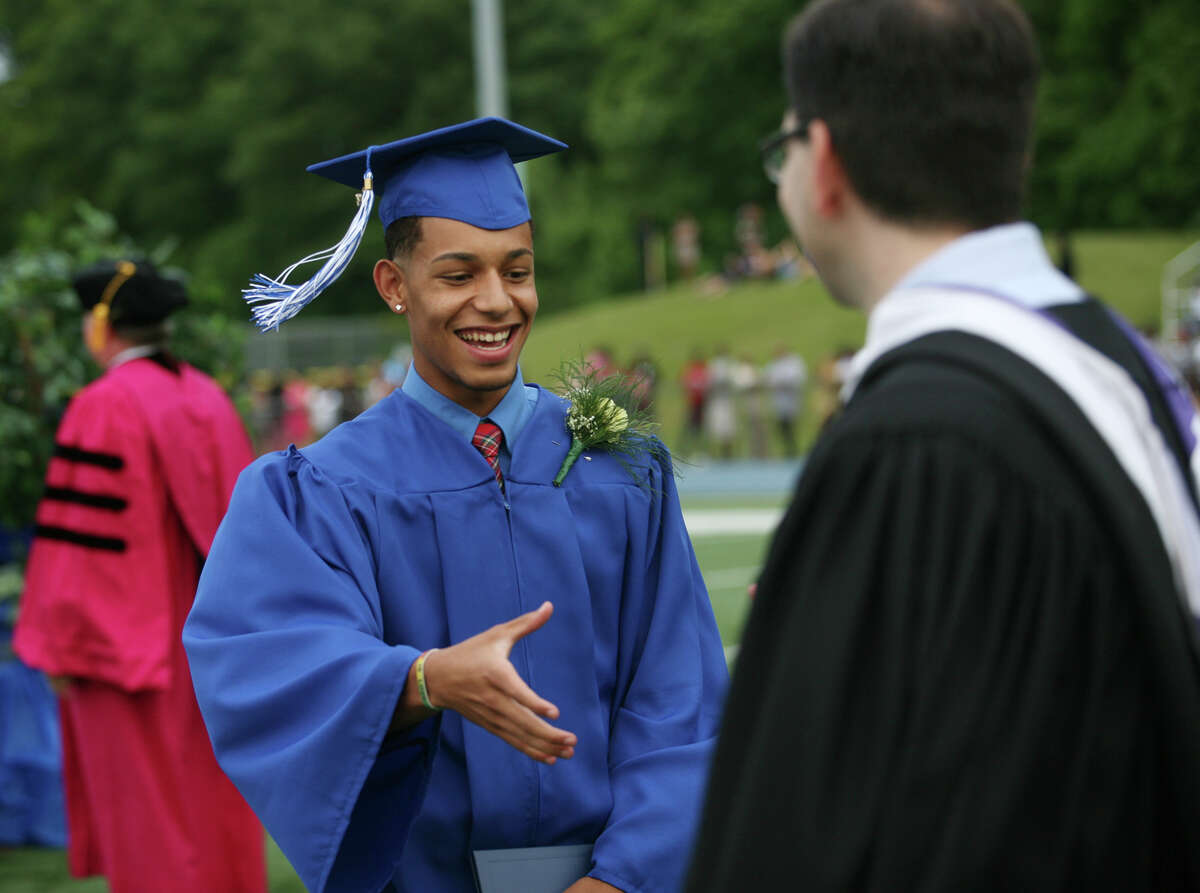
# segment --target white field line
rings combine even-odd
[[[783,515],[783,509],[732,509],[730,510],[697,510],[684,512],[684,521],[691,537],[754,534],[764,534],[772,532],[777,526]]]

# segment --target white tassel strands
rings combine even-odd
[[[244,300],[253,307],[252,315],[255,325],[262,331],[277,330],[281,323],[293,317],[338,278],[355,254],[364,234],[374,202],[373,178],[369,169],[364,177],[363,190],[357,196],[358,210],[347,232],[336,245],[310,255],[291,265],[275,278],[257,274],[253,277],[251,286],[243,290]],[[287,279],[302,265],[324,260],[325,262],[315,275],[299,285],[287,285]]]

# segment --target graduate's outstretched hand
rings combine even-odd
[[[517,641],[543,626],[553,614],[553,604],[545,601],[538,609],[497,625],[469,639],[429,654],[424,665],[427,692],[434,706],[453,710],[502,739],[531,758],[550,765],[558,758],[571,758],[577,741],[575,734],[551,726],[543,717],[554,721],[559,715],[558,708],[535,693],[521,678],[509,660],[511,651]]]

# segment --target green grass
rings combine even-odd
[[[269,888],[270,893],[306,893],[304,886],[286,858],[272,839],[268,835],[267,840],[267,853]]]
[[[768,537],[764,535],[701,536],[694,540],[694,546],[702,573],[705,579],[723,644],[727,647],[739,643],[747,611],[750,604],[747,594],[747,585],[756,580],[763,559]]]
[[[692,286],[680,285],[653,293],[628,296],[551,316],[555,296],[540,294],[543,312],[524,351],[522,363],[527,381],[545,382],[563,357],[576,355],[598,344],[610,345],[619,364],[629,363],[635,351],[645,350],[657,361],[662,376],[656,404],[667,444],[676,443],[683,416],[683,405],[676,379],[693,348],[708,352],[725,343],[734,354],[761,363],[769,359],[776,345],[784,342],[805,356],[813,380],[817,366],[841,346],[859,347],[866,326],[862,315],[834,304],[816,278],[802,281],[741,284],[713,297]],[[1077,277],[1084,288],[1109,302],[1137,325],[1157,325],[1161,307],[1160,283],[1163,264],[1200,238],[1200,231],[1076,233],[1073,237]],[[808,411],[801,429],[801,443],[808,443],[814,437],[821,413],[818,403],[826,397],[810,386]]]
[[[694,289],[682,286],[655,293],[618,299],[538,321],[522,356],[526,380],[544,382],[563,356],[577,355],[598,344],[612,347],[618,363],[627,364],[636,352],[644,351],[655,359],[661,373],[655,408],[662,423],[662,436],[669,446],[678,441],[683,418],[683,405],[678,383],[679,374],[694,349],[710,354],[718,345],[728,345],[735,356],[746,356],[757,364],[768,360],[778,343],[786,343],[807,358],[811,373],[817,362],[841,345],[860,345],[865,325],[862,316],[833,304],[815,278],[800,282],[745,283],[715,296],[702,295]],[[815,415],[809,412],[801,432],[801,442],[809,440],[815,428]]]
[[[790,496],[790,492],[770,493],[752,492],[754,493],[729,493],[694,495],[689,495],[682,500],[684,510],[755,509],[764,509],[781,508],[786,505]]]
[[[1200,231],[1150,232],[1081,233],[1074,241],[1077,265],[1076,276],[1082,287],[1113,306],[1138,326],[1158,328],[1161,314],[1161,280],[1164,265],[1176,255],[1200,239]]]
[[[107,893],[108,885],[103,879],[92,879],[77,881],[70,879],[67,871],[65,851],[27,848],[0,852],[0,890],[4,893]]]
[[[75,880],[68,875],[65,850],[22,848],[10,850],[0,849],[0,893],[108,893],[108,883],[102,878]],[[266,852],[270,893],[305,893],[304,886],[274,842],[268,836]]]

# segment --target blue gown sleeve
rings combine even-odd
[[[197,696],[218,760],[311,891],[378,891],[387,886],[410,825],[419,808],[433,755],[437,720],[428,721],[403,735],[384,740],[417,649],[383,642],[381,609],[370,542],[375,524],[371,499],[352,486],[331,481],[295,450],[260,458],[241,475],[205,567],[183,637]]]
[[[633,581],[623,612],[618,676],[625,689],[614,713],[609,747],[610,779],[614,803],[609,822],[594,846],[592,875],[629,893],[676,891],[682,883],[703,801],[704,787],[728,678],[723,649],[708,595],[685,527],[672,472],[668,468],[652,478],[653,508],[647,531],[646,560],[641,578]]]

